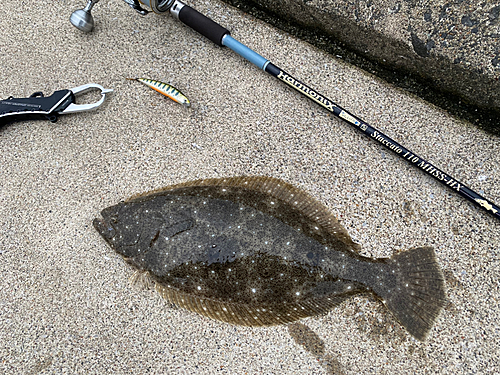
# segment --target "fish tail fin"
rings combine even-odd
[[[394,255],[389,262],[394,269],[399,271],[394,289],[387,294],[384,302],[391,312],[408,331],[412,335],[420,341],[424,341],[437,318],[446,301],[443,275],[432,247],[419,247]]]

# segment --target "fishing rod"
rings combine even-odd
[[[353,114],[344,109],[326,97],[281,69],[259,54],[230,36],[230,31],[199,12],[178,0],[124,0],[129,5],[143,16],[150,12],[141,5],[149,7],[153,12],[161,14],[170,11],[172,16],[218,45],[227,47],[258,67],[321,106],[394,153],[415,166],[442,184],[483,209],[500,220],[500,207],[480,195],[457,180],[384,134]],[[83,9],[75,11],[71,16],[70,20],[73,25],[83,31],[88,32],[92,30],[94,22],[90,12],[92,8],[99,0],[88,0],[87,6]]]

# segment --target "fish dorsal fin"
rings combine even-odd
[[[237,177],[206,179],[185,182],[135,196],[128,200],[132,201],[146,199],[153,195],[173,194],[178,195],[193,195],[230,200],[252,206],[265,213],[271,215],[296,228],[311,237],[326,245],[334,245],[337,250],[352,251],[359,251],[360,245],[352,241],[347,231],[324,205],[302,190],[280,179],[264,176],[242,176]]]

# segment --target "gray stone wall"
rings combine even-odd
[[[464,102],[487,110],[500,112],[500,2],[488,0],[368,0],[254,0],[258,5],[283,17],[304,26],[315,28],[332,36],[357,53],[388,67],[413,74],[427,80],[438,90],[459,96]]]

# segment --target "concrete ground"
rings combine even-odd
[[[309,101],[226,49],[218,47],[168,16],[139,16],[121,1],[101,1],[93,11],[97,26],[92,34],[82,34],[67,21],[72,11],[83,6],[81,0],[49,2],[4,2],[0,8],[2,79],[0,83],[0,98],[28,96],[35,91],[51,92],[94,82],[116,91],[99,111],[61,116],[58,122],[26,121],[0,127],[0,373],[11,374],[373,374],[492,374],[500,372],[498,345],[500,338],[499,221],[468,202]],[[332,210],[369,257],[389,257],[393,251],[424,245],[434,246],[446,278],[448,302],[425,343],[414,340],[372,296],[356,296],[324,316],[307,319],[297,324],[267,328],[241,328],[218,322],[170,306],[153,291],[130,286],[128,279],[133,272],[106,244],[90,224],[102,209],[132,195],[187,180],[235,175],[266,175],[281,178],[308,191]],[[465,184],[499,204],[500,200],[500,156],[498,139],[347,64],[215,0],[207,0],[189,4],[229,28],[233,36]],[[139,76],[158,79],[176,86],[191,99],[189,110],[126,78]]]

